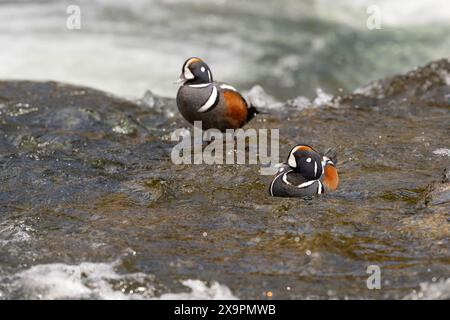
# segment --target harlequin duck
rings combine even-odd
[[[270,185],[269,192],[271,196],[282,197],[305,197],[312,196],[326,192],[333,191],[337,189],[339,183],[339,179],[335,164],[337,163],[336,152],[332,149],[328,150],[323,156],[310,146],[301,144],[303,145],[297,145],[291,149],[286,164],[283,164],[275,175],[273,180]]]
[[[233,87],[224,83],[214,81],[212,75],[211,70],[205,62],[198,58],[193,57],[186,60],[182,68],[179,82],[182,84],[178,91],[177,98],[177,102],[178,108],[183,117],[192,124],[196,121],[202,121],[202,128],[206,130],[211,128],[215,128],[224,131],[227,129],[236,129],[241,127],[251,120],[257,112],[253,106],[249,107],[246,101],[237,90]]]

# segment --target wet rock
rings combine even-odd
[[[424,200],[425,206],[432,206],[443,205],[445,204],[450,207],[450,167],[447,167],[443,172],[441,181],[431,184],[428,188],[428,190]]]
[[[142,98],[136,101],[137,104],[153,110],[164,115],[169,118],[174,117],[175,113],[178,111],[173,99],[162,97],[155,94],[151,90],[147,90]]]
[[[160,119],[161,115],[152,108],[96,90],[53,82],[10,81],[0,83],[1,119],[0,162],[2,169],[0,176],[4,190],[14,190],[14,198],[7,192],[1,192],[0,199],[6,203],[22,202],[33,199],[33,195],[40,193],[43,187],[47,195],[39,198],[47,203],[60,203],[62,198],[67,199],[94,196],[104,192],[109,192],[116,188],[118,182],[125,178],[124,174],[127,169],[144,163],[148,165],[152,160],[157,161],[162,155],[159,148],[152,139],[147,139],[150,130],[154,130],[155,119]],[[108,177],[109,183],[104,183],[103,177]],[[8,174],[15,172],[14,179]],[[151,122],[151,129],[146,126]]]
[[[450,167],[449,167],[445,169],[444,170],[444,171],[442,179],[442,183],[450,183]]]
[[[406,94],[426,97],[431,96],[437,96],[436,93],[440,93],[439,95],[444,96],[442,93],[449,93],[448,89],[441,92],[441,90],[450,85],[450,60],[446,59],[442,59],[430,63],[423,67],[417,68],[403,75],[399,75],[374,82],[365,87],[356,90],[355,93],[378,98],[379,99],[399,97]],[[447,105],[449,105],[450,100],[447,100]],[[436,97],[433,98],[434,101]]]
[[[174,98],[162,98],[148,91],[142,99],[131,101],[88,88],[51,82],[0,81],[0,238],[8,244],[0,247],[0,273],[3,266],[15,271],[23,266],[59,262],[78,264],[82,261],[112,261],[125,250],[132,248],[138,253],[130,262],[136,271],[155,272],[169,289],[180,279],[197,279],[199,269],[205,277],[227,283],[241,298],[257,298],[253,292],[264,292],[268,276],[280,277],[293,288],[301,288],[311,296],[326,297],[330,281],[335,281],[336,297],[354,296],[373,298],[378,294],[388,298],[405,296],[422,281],[429,281],[429,273],[421,273],[430,256],[439,257],[432,262],[436,277],[448,275],[449,241],[448,206],[450,202],[448,170],[442,181],[434,182],[448,164],[447,150],[449,109],[447,97],[450,87],[447,76],[450,69],[448,60],[440,60],[406,74],[375,82],[351,95],[333,97],[319,91],[316,99],[310,100],[301,96],[281,103],[256,86],[249,94],[252,103],[264,110],[244,128],[265,129],[280,129],[280,162],[295,143],[308,143],[323,152],[330,147],[336,148],[341,182],[338,192],[309,199],[280,199],[267,197],[267,189],[272,177],[259,175],[260,165],[207,165],[173,164],[170,155],[175,142],[169,138],[175,129],[191,130],[191,126],[178,114]],[[356,279],[365,273],[368,260],[389,271],[391,279],[403,279],[401,289],[381,293],[368,290],[358,281],[342,286],[342,274]],[[292,292],[277,290],[277,298],[292,298]],[[190,261],[180,267],[169,267],[175,261]],[[317,254],[321,267],[311,264]],[[21,237],[24,230],[30,237]],[[305,297],[301,291],[295,297]]]
[[[442,59],[411,71],[403,75],[399,75],[374,82],[365,87],[355,90],[354,94],[336,98],[335,101],[342,104],[350,104],[357,108],[371,108],[390,116],[407,116],[411,118],[424,117],[426,112],[431,108],[441,109],[440,113],[443,117],[448,116],[448,110],[450,107],[450,62],[446,59]]]

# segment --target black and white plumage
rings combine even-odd
[[[326,155],[322,155],[316,151],[311,147],[307,145],[297,145],[291,149],[286,163],[281,165],[278,171],[275,175],[270,185],[269,192],[271,196],[282,197],[307,197],[338,189],[339,177],[335,166],[336,160],[336,154],[333,150],[329,150]]]
[[[227,84],[219,82],[213,80],[211,70],[205,62],[198,58],[193,57],[186,60],[183,65],[180,80],[182,84],[177,93],[177,105],[180,112],[186,120],[192,124],[196,121],[202,121],[202,128],[205,129],[215,128],[224,131],[227,129],[236,129],[241,127],[251,120],[257,112],[254,107],[249,107],[246,101],[235,88]]]

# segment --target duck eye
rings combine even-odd
[[[202,66],[201,68],[201,72],[205,72],[205,67]]]

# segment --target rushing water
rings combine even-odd
[[[450,298],[449,202],[429,201],[429,186],[441,180],[442,171],[450,165],[450,62],[442,60],[410,74],[362,86],[373,80],[408,70],[432,60],[448,56],[450,50],[449,1],[259,1],[110,1],[48,1],[1,1],[0,6],[0,78],[60,80],[99,88],[131,100],[125,100],[86,88],[47,83],[0,81],[0,299],[23,298],[204,299],[267,298],[269,291],[277,299],[322,298]],[[268,197],[267,190],[271,177],[259,175],[259,165],[174,165],[170,159],[172,130],[189,127],[177,111],[173,97],[177,88],[172,85],[186,56],[197,55],[207,59],[216,77],[248,91],[246,95],[264,111],[246,127],[279,129],[282,161],[292,145],[304,141],[320,150],[337,147],[341,184],[338,192],[311,199],[278,199]],[[383,29],[369,31],[366,26],[368,4],[379,4],[383,13]],[[67,4],[79,4],[82,11],[82,30],[66,30]],[[367,290],[367,266],[378,265],[382,273],[382,290]],[[147,89],[170,98],[162,98],[149,92],[139,100]],[[255,84],[261,84],[271,96],[265,96]],[[354,95],[343,94],[360,87]]]
[[[336,93],[339,88],[350,91],[371,81],[400,72],[405,72],[419,65],[447,56],[450,51],[450,2],[443,0],[366,0],[354,1],[346,0],[286,1],[264,0],[255,2],[215,0],[195,1],[175,0],[159,1],[135,0],[131,1],[113,0],[30,1],[2,0],[0,4],[0,62],[0,78],[29,79],[48,79],[85,85],[136,98],[141,96],[148,89],[166,96],[174,96],[177,88],[171,84],[177,78],[183,61],[189,56],[200,56],[209,63],[217,79],[229,82],[239,88],[248,89],[257,83],[262,85],[270,94],[284,100],[301,95],[313,98],[316,88],[321,87],[327,92]],[[81,9],[81,30],[70,31],[66,27],[66,9],[69,4],[78,4]],[[367,6],[375,4],[382,10],[382,30],[367,30]]]
[[[174,143],[169,138],[173,130],[188,126],[176,111],[174,100],[149,95],[137,103],[121,100],[89,89],[50,83],[0,82],[1,141],[0,148],[0,298],[266,298],[269,291],[274,298],[449,298],[450,251],[449,198],[442,193],[444,201],[426,201],[429,185],[440,182],[443,169],[449,167],[450,99],[450,62],[442,60],[403,77],[377,82],[353,95],[331,99],[323,94],[313,103],[304,98],[269,106],[247,127],[260,128],[280,128],[280,145],[282,158],[296,142],[306,142],[321,150],[333,145],[338,151],[341,186],[338,192],[311,199],[282,199],[268,197],[269,176],[260,176],[258,165],[174,165],[169,158]],[[382,290],[367,290],[368,265],[378,265],[382,272]],[[249,93],[251,99],[265,102],[271,99]]]

